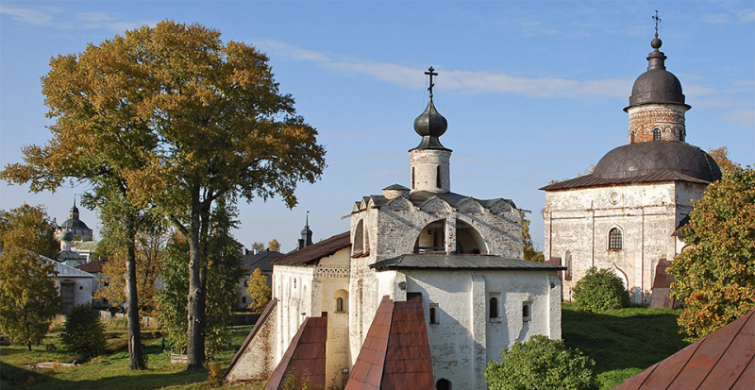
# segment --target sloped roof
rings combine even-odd
[[[322,258],[332,255],[340,250],[351,246],[350,239],[350,233],[349,231],[333,236],[327,239],[299,250],[281,256],[269,261],[275,265],[299,265],[315,263]]]
[[[620,178],[602,178],[595,175],[587,175],[568,180],[562,181],[542,187],[540,190],[550,191],[555,190],[563,190],[575,188],[596,187],[614,185],[626,185],[644,183],[679,181],[690,182],[704,184],[708,184],[711,182],[700,179],[678,172],[670,170],[659,170],[641,176],[637,176]]]
[[[500,256],[482,255],[407,254],[389,259],[380,261],[370,265],[370,267],[379,271],[390,270],[407,269],[458,270],[497,270],[520,271],[554,271],[567,270],[563,266],[531,262],[522,260],[506,258]]]
[[[419,207],[429,200],[436,197],[443,200],[453,207],[456,207],[464,201],[468,199],[473,199],[480,203],[484,207],[489,208],[499,201],[503,201],[510,204],[512,208],[517,208],[512,200],[503,198],[486,199],[479,199],[451,192],[445,193],[437,193],[426,191],[414,191],[409,195],[408,200],[412,202],[413,205]],[[368,197],[363,197],[363,201],[367,204],[371,198],[376,208],[377,207],[382,207],[392,200],[382,195],[372,195]]]
[[[306,376],[309,380],[311,389],[325,388],[326,362],[327,322],[327,313],[323,312],[321,317],[310,317],[305,320],[292,340],[290,345],[265,387],[265,390],[277,390],[282,389],[285,376],[289,374],[297,376],[300,380]]]
[[[384,295],[356,362],[349,377],[345,390],[370,389],[435,389],[434,377],[421,293],[408,293],[406,302],[395,302]]]
[[[675,230],[672,234],[673,237],[685,238],[686,236],[685,228],[690,224],[690,216],[686,215],[678,224]]]
[[[102,273],[103,269],[103,267],[107,261],[105,260],[97,260],[99,261],[94,261],[80,265],[80,266],[76,267],[77,269],[90,273]]]
[[[49,263],[53,264],[55,269],[58,273],[57,277],[74,278],[79,278],[84,277],[95,278],[95,276],[89,273],[50,259],[41,255],[40,257],[44,260]]]
[[[257,268],[264,272],[272,272],[273,266],[270,261],[279,257],[283,256],[283,254],[277,251],[263,251],[256,254],[250,253],[245,255],[240,258],[241,266],[248,271],[252,271]]]
[[[674,277],[666,272],[668,267],[671,265],[671,262],[662,258],[658,263],[656,267],[656,274],[653,282],[652,289],[661,288],[670,288],[671,284],[674,280]]]
[[[755,309],[726,326],[712,333],[619,385],[613,389],[616,390],[705,389],[721,390],[726,389],[753,389],[755,382]]]
[[[72,248],[74,248],[79,251],[96,251],[98,243],[97,241],[73,241],[72,244]]]

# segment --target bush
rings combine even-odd
[[[85,359],[98,355],[104,349],[106,344],[105,339],[104,325],[100,320],[99,313],[93,310],[91,305],[76,305],[66,317],[65,330],[61,338],[64,344],[82,358]]]
[[[608,269],[597,269],[594,267],[589,269],[585,277],[578,281],[573,289],[573,295],[576,301],[575,306],[578,310],[593,311],[603,311],[611,309],[616,309],[628,307],[630,303],[630,297],[621,279]]]
[[[573,350],[565,345],[562,340],[552,340],[542,335],[537,335],[524,342],[519,342],[513,345],[509,351],[502,351],[503,363],[498,363],[490,361],[485,373],[486,380],[490,390],[540,390],[553,389],[576,390],[593,390],[598,388],[596,377],[592,369],[596,365],[594,361],[577,350]]]

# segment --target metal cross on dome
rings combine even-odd
[[[657,39],[658,35],[658,25],[661,20],[658,16],[658,10],[655,10],[655,15],[651,18],[655,20],[655,36]]]
[[[433,80],[433,76],[437,76],[439,74],[434,72],[434,68],[431,66],[427,69],[429,70],[423,74],[429,75],[429,79],[430,83],[428,90],[429,90],[429,96],[432,100],[433,95],[433,91],[432,90],[434,86]]]

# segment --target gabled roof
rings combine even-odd
[[[350,239],[350,233],[349,231],[333,236],[325,240],[271,260],[269,262],[275,265],[299,265],[315,263],[324,257],[330,256],[340,250],[351,246]]]
[[[712,333],[657,364],[629,379],[612,390],[654,390],[677,389],[753,389],[755,382],[755,309],[726,326]]]
[[[306,376],[309,380],[312,389],[325,388],[326,362],[327,322],[327,313],[323,312],[321,317],[308,317],[302,324],[283,357],[266,385],[264,390],[278,390],[283,388],[285,376],[291,374],[302,380]]]
[[[418,254],[404,254],[390,259],[379,261],[369,266],[379,271],[404,269],[429,270],[496,270],[519,271],[556,271],[567,270],[562,266],[531,262],[522,260],[506,258],[500,256],[480,255],[450,255]]]
[[[383,297],[356,362],[350,374],[345,390],[400,389],[435,389],[433,370],[421,293],[408,293],[406,302],[394,302],[387,296]]]
[[[49,263],[53,264],[54,268],[58,273],[57,277],[74,278],[95,278],[95,276],[89,273],[50,259],[43,256],[38,256],[42,259]]]
[[[279,257],[283,256],[283,254],[277,251],[270,251],[266,250],[258,253],[257,254],[251,253],[245,255],[240,258],[241,266],[245,269],[250,272],[257,268],[264,272],[272,272],[273,266],[270,261]]]
[[[80,266],[76,267],[77,269],[90,273],[102,273],[103,269],[103,267],[107,261],[105,260],[96,260],[98,261],[94,261],[80,265]]]

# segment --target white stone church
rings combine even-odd
[[[701,198],[708,184],[721,178],[721,171],[711,156],[699,148],[686,143],[685,113],[688,109],[679,79],[665,68],[666,55],[659,51],[662,43],[656,34],[650,45],[655,50],[648,55],[649,67],[635,81],[626,111],[629,115],[628,144],[611,150],[598,162],[592,174],[552,184],[542,188],[547,193],[544,212],[545,238],[544,255],[550,264],[563,264],[567,269],[564,275],[564,299],[570,301],[573,285],[582,278],[590,267],[609,269],[621,278],[636,303],[649,303],[652,289],[668,290],[670,278],[662,271],[684,246],[679,233],[692,209],[692,202]]]
[[[564,267],[523,261],[521,212],[510,199],[479,199],[451,192],[450,150],[442,145],[439,138],[447,129],[446,119],[437,112],[432,99],[432,76],[436,75],[430,67],[430,98],[426,110],[414,121],[414,128],[421,137],[419,145],[409,151],[411,186],[390,185],[379,195],[365,196],[351,208],[351,230],[273,260],[273,298],[223,377],[229,382],[268,380],[266,389],[279,389],[290,373],[316,386],[352,389],[487,389],[484,373],[488,360],[500,361],[501,351],[538,333],[558,340],[561,336],[561,280],[558,274]]]

